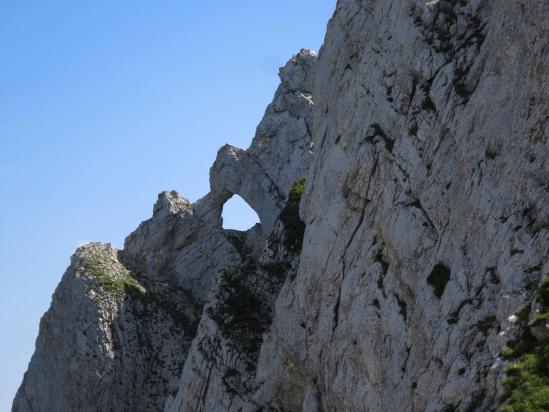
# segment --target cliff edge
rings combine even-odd
[[[160,193],[152,217],[127,238],[123,251],[103,244],[86,244],[76,252],[42,320],[36,350],[13,405],[13,411],[376,411],[536,411],[549,409],[549,172],[548,159],[549,67],[549,3],[544,1],[432,0],[339,0],[320,53],[302,49],[280,71],[281,82],[248,150],[222,146],[210,171],[210,193],[193,204],[175,192]],[[257,212],[261,223],[245,232],[222,229],[222,204],[237,193]]]

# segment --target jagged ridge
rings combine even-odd
[[[548,305],[546,301],[549,231],[547,140],[548,83],[548,2],[462,0],[407,1],[339,0],[319,56],[304,49],[280,71],[281,83],[248,151],[228,146],[221,148],[210,173],[211,192],[193,205],[175,192],[161,193],[152,217],[129,236],[122,252],[97,244],[78,250],[43,320],[35,354],[14,403],[14,411],[40,410],[291,411],[411,411],[540,410],[548,407],[547,378]],[[234,193],[243,197],[258,214],[261,224],[244,233],[221,229],[221,207]],[[108,254],[104,263],[83,264],[86,251]],[[147,301],[146,321],[138,316]]]

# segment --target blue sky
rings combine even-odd
[[[0,323],[3,327],[0,342],[0,411],[8,410],[32,354],[40,320],[76,246],[89,240],[102,241],[122,246],[124,237],[150,215],[159,191],[175,189],[192,201],[208,193],[208,171],[218,148],[225,143],[247,148],[258,123],[278,84],[277,68],[302,47],[320,48],[327,22],[335,6],[335,0],[223,1],[143,0],[45,1],[0,1],[0,233]],[[234,228],[249,225],[253,218],[239,201],[223,213]]]

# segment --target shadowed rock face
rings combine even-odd
[[[437,411],[526,410],[521,403],[527,385],[531,411],[546,408],[546,361],[549,299],[547,293],[549,229],[547,140],[549,4],[542,1],[405,1],[339,0],[319,56],[304,49],[280,70],[281,83],[248,150],[222,146],[210,172],[211,192],[193,205],[173,191],[160,194],[153,216],[128,237],[121,253],[106,245],[90,244],[77,251],[42,321],[36,351],[14,403],[13,411],[131,410],[198,411]],[[244,233],[221,229],[222,205],[236,193],[256,211],[262,223]],[[504,380],[510,364],[516,364],[511,380]]]

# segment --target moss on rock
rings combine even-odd
[[[236,266],[223,272],[220,281],[218,293],[218,303],[213,307],[208,309],[209,314],[219,327],[222,334],[232,345],[239,348],[255,362],[259,354],[259,350],[263,339],[263,333],[268,329],[268,309],[246,282],[246,280],[257,268],[254,262],[249,261],[241,265]]]
[[[131,275],[131,272],[110,253],[105,248],[96,247],[92,248],[88,247],[84,252],[82,256],[84,261],[84,268],[86,272],[94,277],[99,283],[101,287],[107,291],[121,295],[125,294],[126,291],[131,288],[135,289],[142,293],[146,292],[145,288]]]

